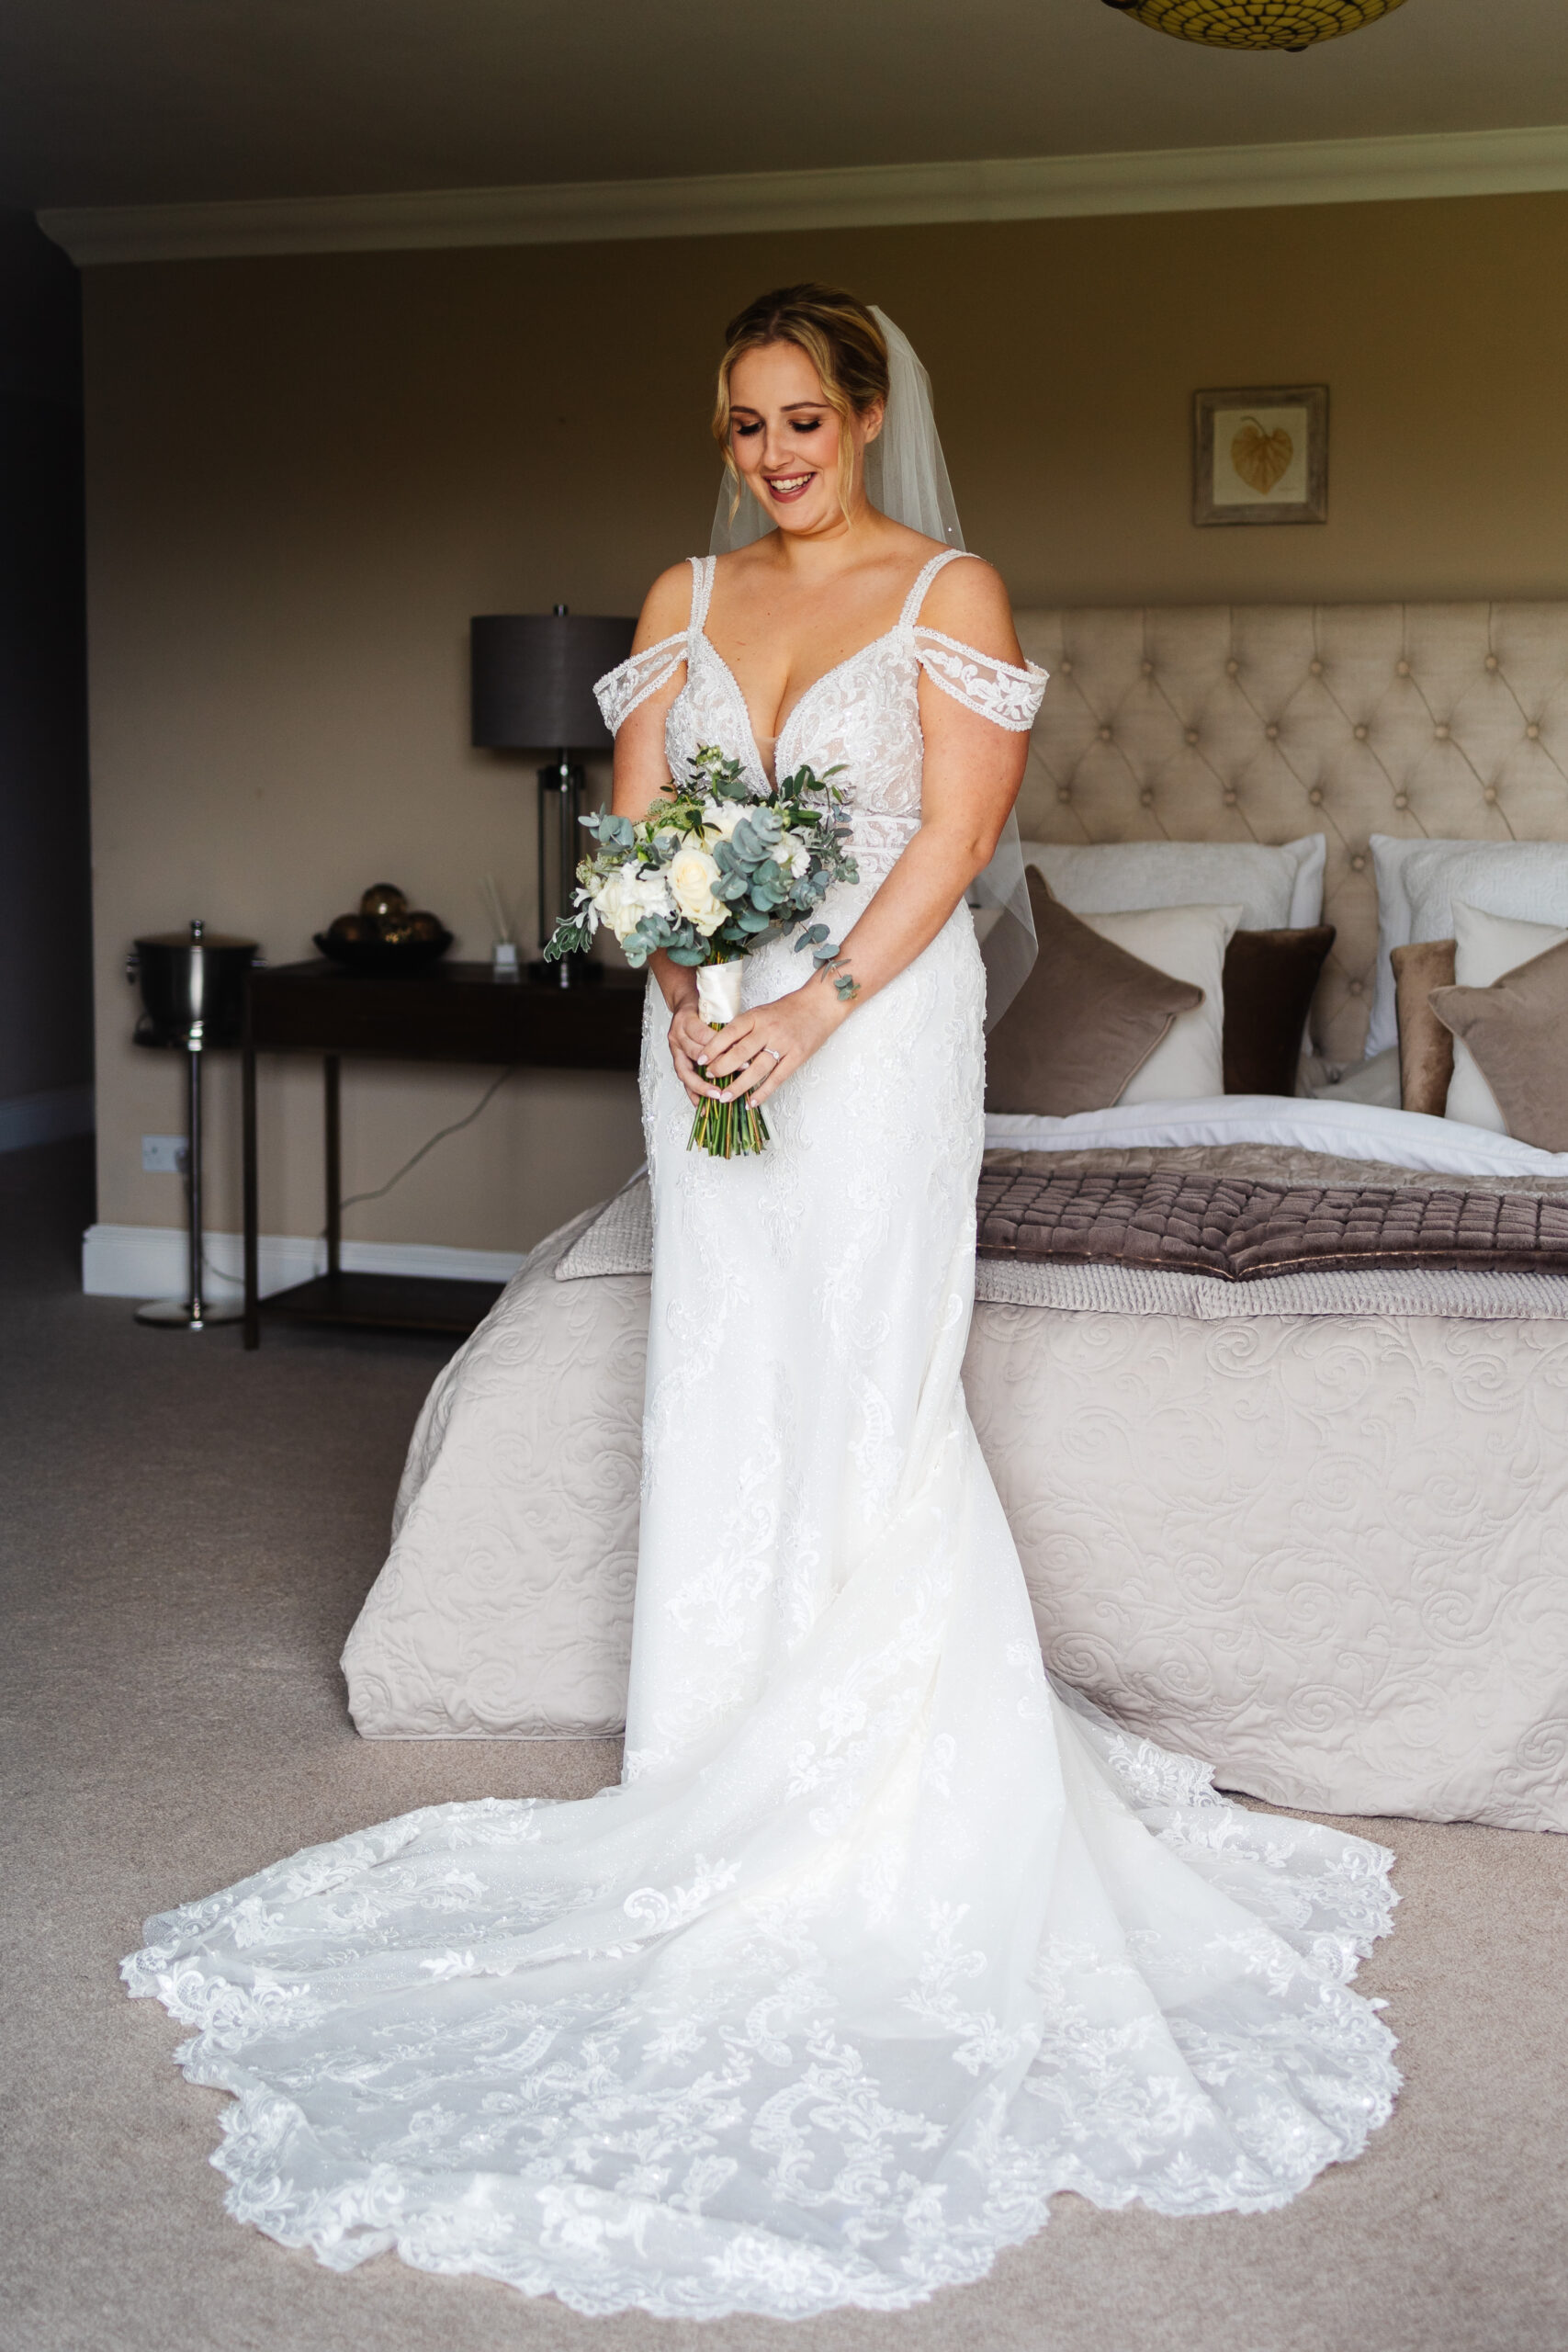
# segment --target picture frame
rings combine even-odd
[[[1290,387],[1252,387],[1199,390],[1193,396],[1193,524],[1199,527],[1326,522],[1327,514],[1328,389],[1325,384]]]

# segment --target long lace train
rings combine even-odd
[[[647,1823],[634,1789],[569,1806],[503,1801],[431,1807],[277,1864],[224,1894],[149,1923],[152,1945],[125,1963],[127,1984],[198,2030],[177,2054],[188,2078],[234,2093],[218,2154],[232,2214],[343,2270],[388,2247],[424,2269],[479,2272],[593,2313],[807,2315],[847,2303],[891,2311],[985,2273],[1000,2249],[1039,2229],[1055,2191],[1177,2215],[1283,2205],[1327,2163],[1355,2155],[1393,2103],[1393,2036],[1346,1982],[1392,1914],[1387,1853],[1334,1831],[1240,1810],[1213,1794],[1204,1767],[1118,1733],[1071,1693],[1054,1711],[1067,1795],[1048,1923],[1031,1963],[1028,2020],[1004,2019],[974,2001],[985,1966],[962,1907],[927,1915],[922,1950],[895,2010],[847,2013],[820,1953],[820,1925],[790,1902],[725,1905],[727,1866],[625,1899],[615,1923],[575,1867],[588,1849],[610,1873],[636,1857]],[[571,1906],[541,1930],[539,1911],[562,1898]]]

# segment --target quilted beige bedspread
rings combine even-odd
[[[1568,1829],[1568,1331],[1559,1276],[1396,1275],[1300,1277],[1306,1312],[1286,1283],[1242,1284],[1092,1266],[1037,1271],[1058,1289],[977,1303],[964,1374],[970,1408],[1019,1543],[1048,1663],[1131,1727],[1213,1761],[1222,1785],[1301,1808]],[[355,1722],[367,1737],[548,1737],[615,1733],[621,1724],[634,1593],[647,1275],[630,1271],[559,1282],[559,1262],[593,1224],[592,1212],[541,1245],[434,1388],[410,1449],[391,1554],[344,1653]]]

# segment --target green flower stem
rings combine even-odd
[[[688,1149],[700,1148],[716,1157],[725,1159],[760,1152],[771,1138],[763,1114],[740,1096],[726,1102],[705,1097],[697,1107],[688,1142]],[[722,1023],[710,1023],[716,1034],[723,1027]]]

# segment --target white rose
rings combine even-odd
[[[714,895],[714,885],[720,879],[720,871],[715,859],[705,849],[691,843],[678,852],[664,872],[677,911],[691,922],[703,936],[710,936],[726,919],[729,910],[725,903]]]
[[[792,842],[786,834],[774,847],[772,853],[774,861],[786,869],[793,880],[800,878],[807,872],[810,863],[810,852],[804,843]]]
[[[711,800],[704,804],[701,813],[705,830],[709,840],[717,839],[729,840],[739,823],[749,812],[746,804],[734,802],[721,803]]]

